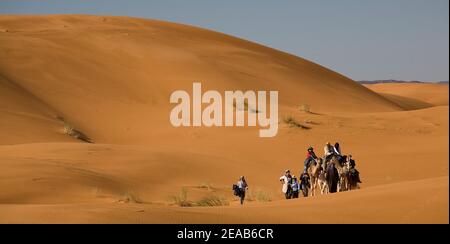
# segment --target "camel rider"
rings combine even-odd
[[[329,143],[331,142],[327,142],[324,148],[324,152],[325,156],[324,158],[325,164],[329,161],[330,161],[333,156],[334,154],[335,156],[334,147]]]
[[[306,160],[305,158],[304,165],[304,171],[306,172],[311,164],[311,163],[315,162],[318,158],[315,153],[313,147],[310,146],[307,151]]]
[[[337,159],[341,166],[345,163],[345,159],[341,152],[341,148],[339,143],[337,141],[333,147],[333,150],[334,154],[337,158]]]
[[[333,148],[334,153],[339,156],[342,156],[341,150],[340,146],[338,142],[336,142]]]
[[[354,159],[353,161],[352,155],[348,155],[348,162],[350,170],[350,172],[351,172],[355,173],[357,177],[357,182],[359,183],[363,183],[360,180],[359,173],[357,169],[356,171],[356,164]]]

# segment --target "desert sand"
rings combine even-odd
[[[449,158],[448,85],[426,84],[383,84],[363,86],[331,70],[296,56],[217,32],[169,22],[123,17],[74,15],[24,16],[2,15],[0,19],[0,169],[0,223],[449,223]],[[279,90],[279,106],[280,128],[275,138],[259,138],[255,128],[208,128],[204,127],[174,128],[169,121],[171,92],[180,89],[191,91],[193,82],[201,82],[205,90]],[[353,154],[363,182],[359,190],[293,200],[284,200],[278,179],[287,167],[297,175],[302,168],[307,146],[312,145],[320,156],[326,141],[339,141],[345,154]],[[250,188],[246,204],[240,207],[230,188],[240,175],[246,175]],[[224,206],[179,206],[180,198],[195,205],[206,198],[219,198]],[[89,144],[70,135],[76,129],[94,142]],[[305,128],[290,127],[282,119],[292,117]],[[307,104],[311,111],[302,111]]]

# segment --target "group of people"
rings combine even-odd
[[[309,173],[303,172],[300,176],[298,180],[295,175],[291,175],[290,169],[286,169],[284,175],[279,178],[281,179],[279,179],[282,184],[282,191],[285,195],[285,199],[297,198],[299,197],[299,193],[302,192],[304,197],[306,197],[308,193],[308,189],[311,187],[310,184],[310,178],[308,174]]]
[[[311,189],[310,176],[307,171],[311,165],[320,162],[323,172],[326,172],[325,181],[327,181],[328,187],[328,192],[332,193],[337,191],[337,185],[340,180],[340,175],[335,164],[338,163],[341,168],[346,164],[348,165],[348,170],[347,174],[350,174],[357,183],[361,183],[359,176],[359,172],[355,169],[356,165],[355,161],[352,157],[352,155],[343,155],[341,149],[340,145],[337,141],[333,146],[330,142],[327,142],[324,148],[324,154],[323,158],[319,158],[314,151],[314,148],[310,146],[307,150],[306,158],[304,161],[303,171],[300,176],[300,184],[298,182],[295,176],[291,176],[290,170],[286,170],[284,175],[279,178],[282,185],[282,191],[285,195],[286,199],[289,199],[298,197],[298,189],[302,191],[304,196],[308,197],[308,189]],[[330,163],[334,157],[337,162]]]
[[[327,142],[324,148],[324,160],[326,165],[330,160],[331,160],[333,156],[337,157],[339,162],[341,163],[343,158],[343,156],[341,152],[341,148],[339,143],[337,142],[333,145],[329,142]],[[311,164],[315,162],[319,159],[316,155],[314,151],[314,148],[310,146],[307,150],[307,153],[306,158],[304,162],[304,172],[306,172],[308,168]],[[351,159],[352,157],[351,155],[347,156]]]
[[[329,162],[335,157],[340,165],[348,164],[350,174],[354,174],[358,183],[362,183],[359,177],[359,172],[355,169],[356,165],[355,161],[352,157],[352,155],[343,155],[339,143],[337,142],[333,145],[329,142],[327,142],[324,148],[324,157],[321,159],[314,153],[314,148],[310,146],[307,150],[306,158],[304,162],[304,167],[298,179],[294,174],[293,176],[288,168],[285,172],[279,179],[282,185],[282,191],[284,194],[286,199],[298,198],[301,191],[304,197],[308,197],[308,191],[311,187],[310,181],[311,177],[308,173],[308,169],[312,164],[316,164],[318,161],[322,160],[324,169],[328,172],[335,172],[333,176],[329,175],[331,177],[339,177],[334,164]],[[244,176],[241,176],[238,182],[233,187],[234,194],[240,198],[240,203],[243,204],[245,199],[245,194],[248,189],[248,185]],[[330,185],[330,192],[335,192],[335,186]]]

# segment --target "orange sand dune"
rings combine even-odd
[[[425,108],[434,106],[447,105],[449,104],[449,89],[448,84],[420,84],[422,83],[415,84],[388,83],[384,84],[365,85],[370,89],[376,92],[381,94],[390,100],[402,107],[408,110]]]
[[[179,209],[181,208],[155,206],[144,204],[123,204],[119,203],[107,204],[61,204],[57,205],[41,204],[4,204],[0,211],[4,221],[8,223],[20,223],[24,220],[31,223],[115,223],[119,222],[130,223],[448,223],[448,207],[448,177],[423,180],[407,182],[364,189],[357,192],[345,192],[338,195],[321,196],[316,198],[304,198],[287,201],[277,201],[259,205],[251,204],[244,206],[219,207],[209,208],[200,207]]]
[[[301,223],[448,223],[448,114],[448,92],[437,86],[420,84],[362,86],[352,80],[304,59],[237,38],[203,29],[160,21],[121,17],[57,15],[53,16],[0,16],[0,158],[0,223],[122,223]],[[275,138],[259,138],[257,129],[249,127],[234,128],[173,128],[169,122],[169,96],[174,90],[183,89],[191,91],[193,82],[201,81],[204,90],[279,90],[280,122],[278,134]],[[278,178],[287,167],[297,175],[302,168],[306,148],[312,144],[320,156],[326,141],[340,141],[344,153],[354,155],[363,180],[362,189],[356,191],[289,201],[282,200]],[[229,189],[241,174],[246,176],[250,186],[247,205],[239,206]],[[187,202],[198,203],[206,197],[218,197],[226,207],[179,207],[176,202],[185,193]],[[71,126],[93,139],[94,144],[85,143],[66,134]],[[282,120],[290,115],[307,129],[291,127]],[[331,203],[343,210],[353,204],[352,212],[326,209]],[[299,111],[299,106],[309,104],[312,112]]]
[[[202,82],[204,90],[278,90],[280,94],[280,106],[297,106],[309,103],[313,109],[319,111],[397,111],[400,107],[345,77],[306,60],[253,43],[222,34],[193,27],[158,21],[119,17],[71,16],[0,16],[0,28],[9,31],[0,33],[0,74],[11,82],[20,86],[37,98],[49,105],[62,117],[97,141],[107,143],[145,143],[158,134],[155,126],[169,130],[171,125],[166,123],[170,107],[168,101],[171,92],[180,89],[191,91],[193,82]],[[109,116],[98,116],[105,113]]]

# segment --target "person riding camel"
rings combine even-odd
[[[352,157],[352,155],[348,155],[348,161],[347,161],[349,165],[350,171],[352,174],[352,171],[355,175],[356,174],[357,181],[358,183],[362,183],[359,176],[359,171],[355,168],[356,166],[355,160]]]
[[[338,142],[336,142],[333,148],[334,153],[339,156],[342,156],[340,145]]]
[[[324,148],[324,152],[325,156],[324,158],[325,164],[330,161],[335,154],[334,147],[329,143],[331,142],[327,142]]]
[[[279,179],[282,185],[282,191],[285,195],[285,198],[290,200],[292,191],[291,185],[292,181],[292,177],[289,169],[287,169],[284,175],[279,178],[281,179]]]
[[[304,165],[304,171],[307,171],[311,163],[315,162],[318,158],[315,153],[313,147],[310,146],[307,151],[306,160],[305,158]]]
[[[346,158],[343,154],[342,155],[340,144],[337,142],[336,142],[333,148],[334,154],[337,158],[338,161],[341,166],[342,166],[344,162],[345,164]]]

